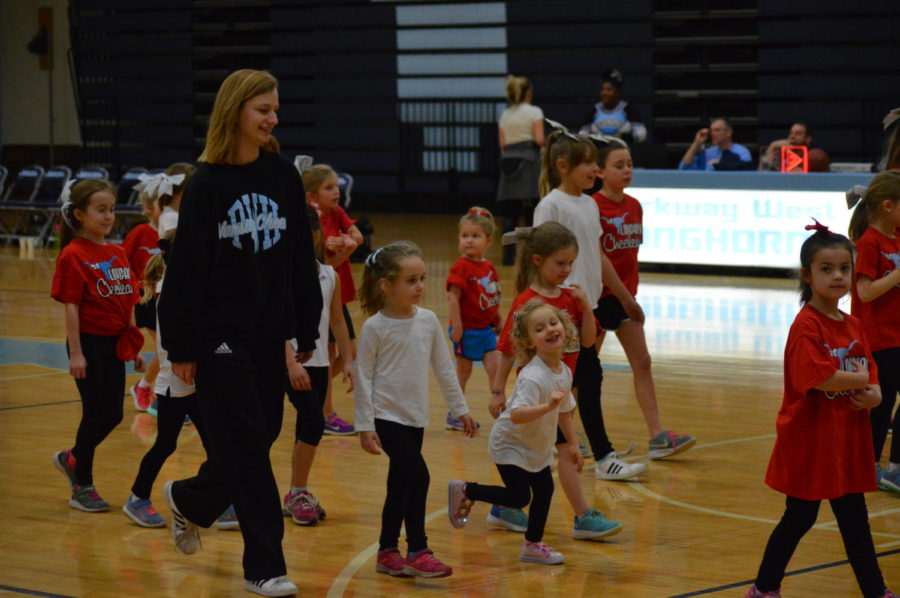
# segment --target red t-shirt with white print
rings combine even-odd
[[[859,298],[854,283],[852,293],[851,313],[861,321],[872,351],[877,351],[900,347],[900,285],[892,288],[871,302],[864,303]],[[896,234],[892,239],[870,225],[856,244],[857,254],[855,268],[855,277],[862,275],[874,281],[884,277],[893,270],[900,268],[900,235]]]
[[[50,295],[59,302],[79,305],[79,323],[81,332],[98,335],[113,336],[124,332],[130,324],[133,307],[138,301],[140,285],[131,268],[122,246],[110,243],[100,245],[78,236],[58,254]]]
[[[122,242],[122,246],[125,250],[127,258],[138,280],[143,280],[147,263],[153,255],[160,253],[160,249],[158,245],[159,233],[148,223],[142,223],[131,230]]]
[[[838,322],[806,304],[800,311],[791,327],[785,349],[783,401],[776,420],[777,437],[765,479],[766,484],[775,490],[802,500],[820,500],[836,498],[847,494],[874,491],[876,487],[869,410],[852,410],[849,399],[851,391],[821,391],[814,388],[839,370],[852,372],[851,363],[855,362],[869,371],[869,384],[877,384],[877,369],[868,347],[862,326],[856,317],[842,312],[844,320]]]
[[[633,296],[637,295],[637,290],[639,279],[638,250],[643,241],[642,218],[642,206],[638,200],[626,194],[621,202],[616,202],[598,192],[593,195],[599,209],[602,232],[600,240],[601,250],[607,255],[620,279]],[[613,292],[605,284],[601,296],[607,296]]]
[[[505,354],[516,354],[515,343],[512,337],[512,333],[515,322],[515,315],[526,303],[535,298],[545,303],[552,305],[567,314],[572,321],[577,334],[580,330],[584,314],[581,305],[568,288],[561,288],[561,294],[554,298],[544,296],[529,288],[527,288],[514,299],[500,335],[499,336],[497,349]],[[562,361],[567,365],[574,375],[581,344],[579,338],[567,339]]]
[[[461,320],[464,330],[477,330],[497,325],[499,321],[499,309],[501,285],[495,268],[489,260],[475,261],[463,256],[457,259],[451,267],[446,283],[447,292],[454,285],[460,288],[462,292],[460,299]]]
[[[336,206],[327,215],[323,213],[320,218],[323,234],[323,242],[328,238],[347,233],[355,223],[341,206]],[[341,263],[342,264],[334,266],[341,283],[341,298],[342,304],[351,303],[356,297],[356,290],[351,271],[350,258]],[[326,256],[335,254],[326,250]]]

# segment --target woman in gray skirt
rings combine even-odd
[[[530,226],[534,207],[539,199],[538,182],[540,171],[540,149],[544,144],[544,132],[543,111],[538,107],[532,105],[532,86],[527,78],[510,75],[507,79],[506,90],[507,107],[499,119],[499,142],[501,150],[500,179],[497,196],[498,210],[503,220],[503,232],[512,231],[521,219]],[[512,265],[515,260],[515,245],[509,245],[503,248],[503,265]]]

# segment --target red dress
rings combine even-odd
[[[593,195],[599,209],[602,232],[600,240],[601,249],[609,258],[616,272],[625,286],[633,296],[637,294],[639,278],[638,250],[643,241],[642,218],[642,206],[638,200],[626,194],[621,202],[615,202],[598,192]],[[601,296],[609,296],[612,292],[605,284]]]
[[[559,309],[567,314],[572,321],[577,334],[580,330],[583,318],[583,311],[581,305],[568,288],[561,288],[560,296],[553,298],[543,296],[532,289],[528,288],[514,299],[499,338],[497,349],[506,354],[516,354],[515,346],[512,336],[512,329],[515,319],[515,314],[529,301],[536,298]],[[568,339],[563,357],[563,361],[574,374],[580,349],[580,342],[577,336],[573,339]]]
[[[462,290],[460,301],[461,319],[464,330],[477,330],[499,325],[499,306],[501,295],[501,285],[495,268],[489,260],[476,261],[465,257],[460,257],[451,267],[446,283],[447,292],[453,284]]]
[[[854,362],[867,366],[870,384],[877,384],[877,370],[859,320],[852,315],[844,314],[844,321],[835,321],[807,304],[800,311],[791,327],[785,349],[783,401],[776,420],[777,437],[765,480],[771,488],[790,496],[806,500],[834,499],[850,493],[876,491],[876,483],[869,410],[852,410],[849,400],[850,391],[822,391],[814,389],[838,370],[851,371],[850,364]]]
[[[854,283],[852,294],[851,313],[861,321],[872,351],[879,351],[892,348],[900,347],[900,287],[894,287],[873,301],[865,303],[859,299]],[[874,281],[883,277],[895,269],[900,268],[900,235],[890,238],[870,225],[856,244],[857,254],[855,269],[856,277],[863,275]]]

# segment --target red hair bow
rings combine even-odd
[[[814,230],[818,232],[830,233],[831,232],[828,227],[820,223],[814,218],[812,218],[815,224],[805,226],[805,230]]]
[[[480,209],[473,207],[468,210],[468,213],[476,215],[487,218],[491,217],[490,213],[484,209]]]

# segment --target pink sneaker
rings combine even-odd
[[[135,408],[137,411],[146,412],[153,401],[154,396],[151,387],[141,388],[137,382],[130,389],[130,393],[133,398]]]
[[[312,494],[307,491],[302,491],[295,494],[288,493],[284,499],[284,508],[290,515],[296,524],[305,526],[318,524],[319,518],[316,506],[318,501]]]
[[[402,571],[407,575],[429,578],[437,578],[450,576],[452,573],[452,567],[444,564],[434,557],[432,550],[426,548],[415,553],[410,553],[407,557]]]
[[[525,541],[520,552],[520,560],[524,562],[552,565],[562,564],[564,561],[564,556],[560,553],[548,545],[542,542],[531,542]]]
[[[780,590],[774,590],[766,592],[760,592],[754,584],[748,591],[744,598],[781,598]]]
[[[453,479],[448,482],[448,516],[452,526],[455,528],[463,528],[467,523],[468,515],[474,503],[467,496],[465,492],[466,482],[463,480]]]
[[[886,588],[884,595],[880,598],[898,598],[898,596],[890,590]]]
[[[397,577],[404,577],[409,576],[404,572],[406,562],[397,548],[388,548],[379,551],[377,555],[376,571],[382,573]]]

